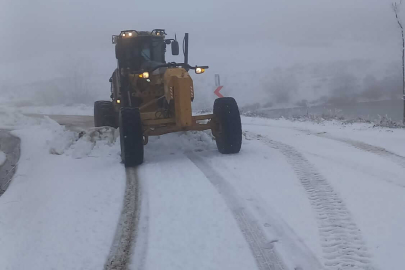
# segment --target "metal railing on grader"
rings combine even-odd
[[[193,82],[188,72],[190,70],[194,70],[196,74],[202,74],[209,66],[189,66],[188,61],[188,34],[186,33],[183,42],[184,63],[168,62],[165,60],[166,46],[171,45],[172,55],[179,55],[179,42],[175,39],[167,39],[165,30],[161,29],[149,31],[126,30],[112,37],[117,60],[117,67],[110,78],[111,86],[111,101],[96,101],[94,105],[94,122],[96,127],[108,126],[120,129],[121,158],[126,167],[131,167],[143,163],[144,157],[144,146],[149,142],[147,137],[182,131],[201,131],[211,129],[219,151],[224,154],[238,153],[241,147],[242,139],[241,121],[238,106],[234,98],[228,97],[219,98],[215,100],[212,114],[193,116],[191,104],[195,97]]]

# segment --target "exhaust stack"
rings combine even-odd
[[[185,33],[184,42],[184,49],[183,54],[184,52],[184,63],[188,64],[188,51],[189,37],[189,33]]]

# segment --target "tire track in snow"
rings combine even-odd
[[[232,186],[209,166],[203,159],[192,152],[187,152],[186,154],[191,161],[196,165],[212,184],[223,197],[228,207],[231,211],[251,250],[259,270],[285,270],[287,269],[277,252],[272,241],[268,239],[258,223],[255,220],[249,212],[247,212],[243,204],[236,194]]]
[[[279,150],[286,158],[291,165],[306,191],[311,204],[317,215],[320,236],[322,240],[321,244],[324,255],[325,263],[326,268],[331,270],[354,269],[361,269],[368,270],[375,269],[372,265],[371,256],[361,235],[361,232],[353,221],[350,213],[342,200],[327,181],[304,156],[291,146],[278,142],[269,139],[253,133],[246,133],[246,135],[258,140],[275,149]]]
[[[139,206],[140,200],[139,183],[136,169],[130,168],[126,170],[126,188],[124,198],[123,207],[110,253],[104,268],[106,270],[122,270],[127,269],[130,261],[132,247],[134,243],[139,219]]]
[[[339,164],[346,167],[356,171],[360,171],[360,172],[371,176],[374,178],[378,179],[378,181],[383,181],[392,185],[394,185],[401,188],[405,188],[405,184],[401,183],[404,180],[402,179],[398,182],[392,179],[400,178],[398,176],[389,172],[385,171],[384,172],[374,171],[373,168],[368,167],[363,165],[354,163],[349,160],[344,160],[336,158],[329,157],[324,155],[320,155],[312,153],[308,153],[309,155],[325,160],[327,160],[336,164]]]
[[[384,148],[376,146],[371,145],[363,142],[357,141],[350,139],[340,138],[330,135],[326,133],[309,133],[312,135],[337,141],[347,144],[351,145],[357,149],[372,153],[382,157],[388,158],[402,167],[405,168],[405,157],[399,155],[389,151]],[[303,130],[301,131],[309,132],[311,131],[308,131]]]
[[[387,149],[362,142],[350,139],[336,137],[325,132],[315,132],[308,129],[297,128],[291,127],[287,127],[277,126],[277,128],[283,128],[293,130],[295,130],[319,137],[328,139],[344,143],[356,148],[357,149],[361,150],[375,154],[379,156],[388,158],[400,166],[405,168],[405,157],[394,153],[387,150]],[[263,126],[273,127],[272,125],[244,123],[244,125],[259,126],[265,127]]]
[[[138,200],[139,204],[138,221],[136,225],[136,228],[134,240],[133,240],[136,245],[134,245],[132,258],[133,260],[129,267],[131,269],[141,270],[145,268],[148,247],[149,227],[149,202],[147,190],[148,190],[146,186],[148,184],[144,181],[140,180],[139,183],[139,190],[142,190],[142,192],[138,192],[140,196]]]

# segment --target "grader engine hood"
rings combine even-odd
[[[184,127],[192,125],[192,113],[191,102],[194,98],[194,93],[193,82],[188,72],[183,68],[170,68],[166,70],[163,78],[164,82],[164,87],[165,97],[168,103],[174,102],[175,111],[176,119],[176,125]]]
[[[188,72],[183,68],[170,68],[172,69],[167,69],[163,77],[163,79],[165,87],[164,86],[166,100],[169,102],[174,99],[174,89],[187,89],[189,93],[190,91],[190,97],[192,101],[194,97],[194,95],[193,82]]]

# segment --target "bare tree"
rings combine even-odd
[[[400,8],[402,4],[402,0],[399,3],[397,2],[392,3],[392,7],[396,17],[397,22],[400,28],[402,37],[402,86],[404,106],[403,111],[403,124],[405,124],[405,47],[404,30],[403,25],[399,17]]]

